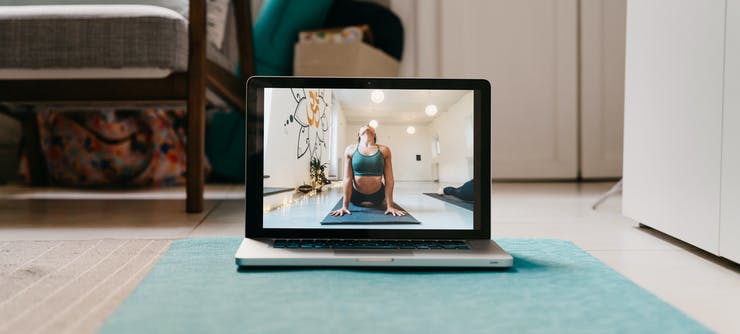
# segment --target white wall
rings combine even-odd
[[[433,131],[429,126],[417,124],[380,124],[377,129],[378,143],[389,147],[391,151],[394,174],[395,181],[432,181],[432,137]],[[351,124],[346,130],[346,135],[348,139],[348,144],[352,144],[356,142],[356,132],[362,124],[357,124]],[[416,130],[415,134],[411,135],[406,132],[407,126],[414,126]],[[421,161],[416,161],[416,154],[421,154]]]
[[[289,116],[294,114],[297,103],[293,97],[290,89],[272,89],[270,93],[266,93],[266,111],[269,105],[269,115],[265,115],[265,125],[266,145],[264,161],[265,174],[271,177],[265,180],[264,186],[271,187],[295,187],[306,182],[308,179],[310,152],[297,159],[299,134],[301,128],[297,122],[288,122]],[[331,123],[332,117],[331,108],[332,110],[331,90],[325,90],[325,100],[328,105],[318,113],[325,112],[326,117],[323,121],[328,126],[328,130],[325,134],[326,147],[320,146],[315,154],[323,161],[329,161],[331,145],[333,139]],[[314,128],[309,130],[312,145],[316,145],[315,136],[318,130]],[[305,106],[301,106],[299,112],[304,110]],[[299,116],[305,118],[304,114]]]
[[[432,175],[431,163],[432,159],[432,131],[428,126],[415,124],[407,125],[386,125],[377,129],[378,135],[378,143],[389,146],[392,152],[394,175],[395,180],[400,181],[432,181]],[[412,135],[407,133],[406,130],[409,125],[414,126],[417,131]],[[421,155],[421,161],[416,161],[416,154]]]
[[[626,0],[589,0],[580,2],[580,60],[580,173],[582,178],[608,178],[622,176],[624,93],[624,64],[625,48]]]
[[[404,28],[404,51],[400,66],[400,77],[437,77],[440,73],[440,33],[443,28],[440,23],[439,0],[390,0],[390,7],[400,18]]]
[[[584,177],[615,177],[620,175],[622,120],[624,29],[625,0],[553,1],[524,0],[520,1],[494,0],[391,0],[391,8],[401,17],[404,27],[406,45],[401,65],[402,76],[486,78],[492,82],[492,175],[494,179],[575,179],[580,171]],[[581,24],[581,44],[579,49],[579,24]],[[579,85],[579,69],[584,81]],[[579,143],[579,130],[584,136]],[[579,116],[579,95],[582,103]]]
[[[440,155],[435,159],[439,164],[439,182],[445,184],[461,184],[473,178],[472,170],[470,162],[473,157],[473,137],[471,123],[466,126],[466,118],[469,123],[473,115],[473,93],[471,92],[462,97],[446,111],[441,111],[432,123],[433,132],[439,135],[440,145]]]
[[[332,104],[332,111],[334,119],[332,119],[332,124],[336,123],[336,131],[332,130],[332,134],[336,134],[330,142],[329,150],[331,151],[331,158],[328,162],[328,169],[327,178],[341,180],[344,174],[344,150],[348,144],[347,139],[347,121],[345,113],[340,103],[335,103],[335,100]]]

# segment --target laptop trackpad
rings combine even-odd
[[[386,250],[369,249],[365,250],[335,250],[334,254],[340,256],[362,256],[381,257],[404,256],[408,256],[413,255],[413,251],[407,250]]]

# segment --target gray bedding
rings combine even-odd
[[[88,68],[155,68],[168,69],[176,72],[187,70],[188,46],[188,20],[179,13],[187,9],[187,1],[127,1],[131,3],[168,3],[175,11],[163,7],[151,6],[11,6],[0,9],[0,64],[0,68],[19,69],[41,69],[48,68],[65,69]],[[34,1],[21,1],[26,4],[59,3],[84,3],[93,1]],[[9,5],[20,1],[0,0],[0,5]],[[119,3],[123,1],[107,1],[111,3]]]

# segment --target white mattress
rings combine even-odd
[[[151,78],[163,78],[169,76],[172,72],[171,70],[158,68],[125,68],[121,69],[105,68],[80,68],[76,69],[0,69],[0,79],[7,80],[27,80],[50,79],[125,79],[140,78],[144,79]]]
[[[69,16],[73,16],[77,18],[111,18],[132,17],[130,18],[153,16],[185,21],[188,19],[183,15],[171,9],[158,6],[149,5],[123,4],[104,4],[98,5],[94,4],[54,5],[24,5],[2,6],[0,2],[0,19],[4,19],[31,18],[35,19],[64,18]]]

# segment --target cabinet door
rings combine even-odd
[[[589,0],[580,2],[581,70],[580,76],[581,126],[581,150],[580,169],[582,178],[601,178],[620,177],[622,172],[623,123],[624,107],[624,56],[625,44],[626,0]]]
[[[740,0],[727,0],[725,51],[725,69],[724,106],[722,152],[722,196],[720,234],[720,255],[736,262],[740,263],[740,96],[737,92],[740,92]]]
[[[551,1],[527,0],[516,1],[500,0],[479,0],[459,1],[445,0],[440,3],[439,20],[440,27],[439,60],[440,74],[445,77],[485,78],[492,83],[492,174],[495,179],[574,179],[577,175],[577,0]]]
[[[625,86],[625,119],[623,212],[628,217],[715,254],[719,252],[720,190],[720,172],[721,164],[725,3],[718,1],[690,0],[681,1],[669,0],[630,0],[627,7],[627,32]]]

